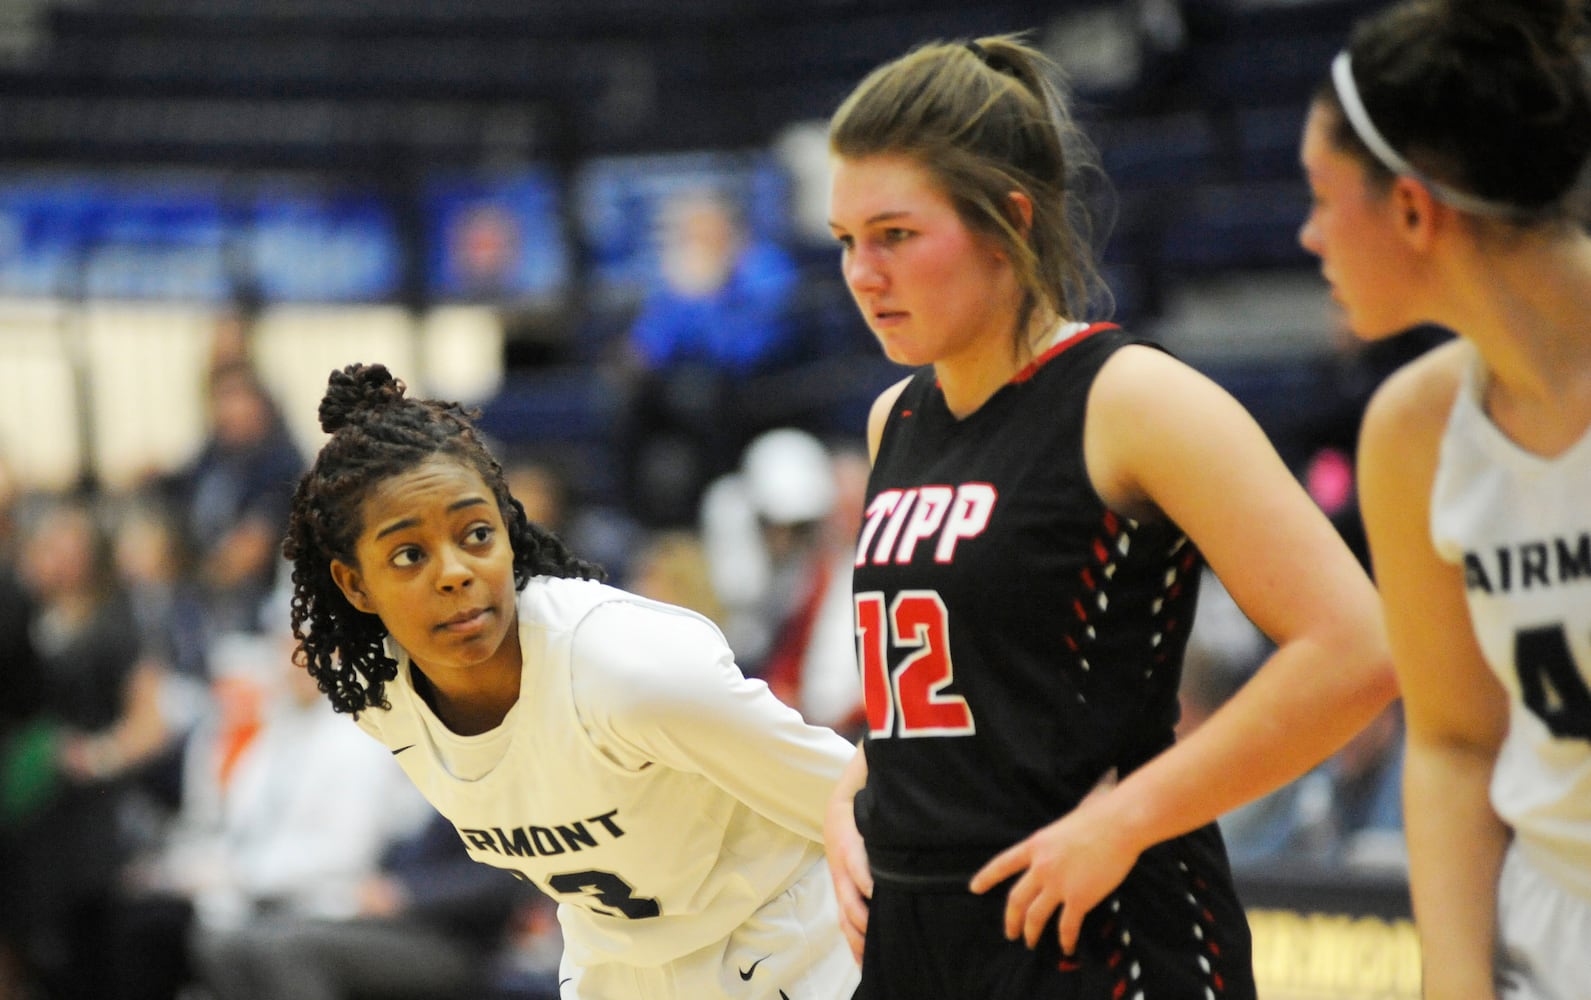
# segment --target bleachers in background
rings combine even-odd
[[[737,173],[760,223],[785,224],[774,146],[792,125],[823,120],[869,68],[920,41],[1023,29],[1058,53],[1073,15],[1104,12],[1118,33],[1101,76],[1076,75],[1077,107],[1115,192],[1102,269],[1116,297],[1116,319],[1198,365],[1254,413],[1292,468],[1309,458],[1320,412],[1343,404],[1333,360],[1336,314],[1296,237],[1308,204],[1296,153],[1307,104],[1354,19],[1382,0],[81,0],[8,0],[0,5],[0,452],[29,485],[65,489],[87,470],[113,488],[184,460],[201,440],[205,351],[216,312],[230,295],[259,297],[258,360],[306,453],[320,443],[314,414],[329,370],[354,361],[384,361],[418,392],[482,406],[481,427],[510,455],[541,454],[564,468],[578,501],[611,501],[619,485],[611,445],[617,390],[603,364],[620,344],[648,269],[656,197],[691,171]],[[1243,873],[1263,987],[1269,997],[1412,997],[1419,967],[1400,879],[1291,871]],[[860,437],[871,398],[903,373],[881,356],[849,300],[818,208],[786,234],[805,275],[796,311],[809,362],[754,388],[785,419],[832,438]]]
[[[1024,29],[1049,46],[1069,15],[1114,6],[1099,0],[966,3],[953,0],[777,0],[752,5],[730,0],[458,0],[442,5],[423,0],[76,0],[47,5],[46,42],[32,66],[0,69],[0,165],[197,167],[227,171],[287,170],[369,184],[393,199],[410,195],[436,170],[541,164],[567,183],[592,158],[665,152],[764,149],[791,123],[825,117],[853,83],[875,63],[926,39]],[[1301,261],[1258,233],[1286,180],[1297,181],[1296,144],[1305,104],[1353,18],[1374,6],[1371,0],[1183,0],[1181,35],[1175,43],[1137,39],[1142,66],[1124,88],[1095,94],[1080,80],[1089,125],[1123,205],[1111,263],[1142,272],[1167,259],[1197,267],[1245,267],[1244,246],[1257,247],[1256,267],[1295,266]],[[1174,203],[1192,203],[1190,219],[1243,235],[1229,255],[1187,246],[1162,215],[1168,191]],[[1222,187],[1264,181],[1263,206],[1245,207]]]
[[[1377,6],[1375,0],[1180,0],[1180,34],[1132,22],[1154,6],[1091,0],[761,0],[223,0],[32,0],[30,58],[0,61],[0,214],[7,180],[27,174],[155,178],[200,176],[221,192],[220,216],[246,232],[223,240],[225,258],[202,283],[206,302],[238,290],[314,310],[338,299],[324,288],[262,281],[262,261],[307,262],[306,245],[360,239],[370,278],[347,300],[352,315],[394,303],[421,317],[440,307],[498,309],[490,321],[514,357],[550,371],[508,371],[539,409],[528,425],[583,443],[604,418],[595,368],[623,333],[637,288],[612,285],[612,268],[636,266],[636,246],[650,239],[650,211],[625,202],[618,235],[581,216],[583,192],[606,165],[659,163],[658,156],[757,160],[778,171],[770,146],[793,123],[823,119],[869,68],[923,40],[1023,29],[1058,52],[1071,16],[1110,8],[1138,56],[1137,73],[1100,89],[1078,76],[1079,110],[1115,190],[1114,219],[1103,257],[1121,323],[1180,345],[1195,362],[1206,345],[1225,362],[1232,346],[1205,339],[1225,325],[1212,311],[1243,308],[1244,275],[1313,271],[1295,236],[1307,206],[1296,150],[1306,104],[1353,18]],[[840,288],[832,248],[793,233],[811,286],[802,312],[818,359],[837,354],[838,368],[805,371],[816,411],[843,422],[888,371]],[[83,284],[122,276],[77,247],[52,277],[38,273],[0,294],[118,295]],[[501,237],[520,240],[513,269],[484,281],[458,271],[458,240],[478,249]],[[255,238],[260,186],[270,183],[292,193],[275,201],[276,243]],[[1292,311],[1301,327],[1274,334],[1307,355],[1325,342],[1312,311]],[[298,268],[310,276],[338,274],[335,260]],[[144,279],[191,250],[175,247]],[[775,198],[756,205],[761,218],[781,211]],[[618,264],[607,258],[616,242],[626,247]]]
[[[514,115],[527,121],[514,155],[563,158],[606,152],[735,147],[766,142],[790,119],[825,115],[866,68],[916,41],[940,35],[1015,30],[1042,19],[1046,6],[1035,2],[984,3],[788,2],[750,4],[720,0],[570,2],[566,0],[363,3],[218,0],[83,0],[50,9],[48,51],[36,68],[0,75],[4,92],[52,102],[32,107],[53,112],[65,123],[60,143],[29,135],[23,156],[63,156],[80,137],[85,155],[125,161],[205,160],[219,153],[239,162],[357,172],[370,150],[346,135],[375,135],[400,156],[463,161],[493,141],[480,123]],[[111,141],[81,121],[71,98],[105,103],[113,117],[159,119],[149,104],[166,104],[179,121],[193,117],[192,105],[225,107],[241,132],[252,122],[267,134],[283,130],[259,102],[295,110],[294,119],[336,117],[317,148],[272,151],[269,143],[218,150],[202,142],[203,116],[185,143],[174,141],[169,127],[145,145],[132,133]],[[416,142],[429,132],[446,131],[448,141]],[[425,120],[440,116],[448,128],[426,128]]]
[[[58,0],[46,8],[44,43],[32,65],[0,71],[0,86],[8,97],[46,102],[28,108],[55,112],[57,143],[9,115],[0,131],[9,158],[101,158],[101,162],[207,163],[235,168],[286,163],[357,172],[371,142],[382,142],[403,158],[467,160],[503,141],[482,124],[515,115],[531,124],[507,152],[530,158],[764,145],[789,121],[824,116],[867,68],[927,39],[1027,29],[1041,39],[1053,21],[1069,12],[1107,6],[1099,0],[964,3],[953,0],[778,0],[749,4],[733,0],[450,0],[393,0],[379,4],[338,0]],[[1184,0],[1185,40],[1174,52],[1151,52],[1144,85],[1176,90],[1147,103],[1211,110],[1242,110],[1257,101],[1301,107],[1354,16],[1373,6],[1366,0],[1259,3],[1249,0]],[[323,143],[318,157],[269,153],[273,136],[293,146],[294,131],[271,108]],[[205,144],[206,128],[245,133],[251,123],[263,134],[255,146]]]

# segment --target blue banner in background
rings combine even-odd
[[[27,297],[70,296],[82,282],[82,245],[95,209],[97,184],[84,180],[36,180],[24,178],[0,184],[0,294]]]
[[[380,193],[262,180],[242,184],[201,176],[99,178],[37,174],[0,176],[0,295],[75,299],[80,297],[221,302],[241,293],[271,302],[392,302],[403,293],[406,250],[393,205]],[[552,170],[534,166],[509,172],[462,172],[432,177],[417,192],[424,288],[431,301],[550,305],[569,288],[576,259],[563,220],[564,192]],[[708,189],[724,193],[741,205],[754,235],[781,243],[787,234],[788,177],[769,154],[704,152],[597,158],[584,166],[575,181],[574,222],[596,294],[609,302],[634,300],[658,278],[659,210],[677,194]]]
[[[466,174],[434,178],[425,187],[421,198],[427,246],[426,284],[433,301],[536,303],[554,300],[566,290],[570,277],[570,262],[556,179],[549,170],[535,168],[497,176]]]
[[[404,256],[395,219],[389,205],[373,194],[279,190],[258,193],[253,203],[251,216],[241,222],[239,239],[244,248],[244,271],[252,277],[258,294],[270,302],[362,302],[390,300],[399,294],[403,278]]]
[[[225,298],[231,289],[224,256],[229,235],[220,199],[214,192],[172,186],[123,188],[105,184],[92,193],[91,210],[80,231],[78,284],[74,290],[89,298],[143,299],[194,299],[213,301]]]
[[[375,195],[290,187],[262,187],[228,200],[220,184],[201,181],[141,179],[102,180],[71,177],[0,178],[0,294],[30,297],[150,299],[221,302],[243,291],[277,302],[358,302],[391,300],[401,288],[403,255],[392,209]]]
[[[636,299],[659,278],[660,210],[678,194],[710,191],[731,197],[741,208],[752,235],[780,243],[788,237],[789,178],[770,153],[701,152],[599,157],[584,164],[575,181],[576,210],[596,294],[609,299]]]

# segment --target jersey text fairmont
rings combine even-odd
[[[459,833],[470,851],[483,851],[506,856],[551,856],[598,846],[600,842],[622,837],[626,833],[615,820],[617,809],[604,814],[550,827],[532,825],[505,830],[499,827],[488,829],[460,828]]]
[[[1484,551],[1466,551],[1464,557],[1466,588],[1492,594],[1548,587],[1591,579],[1591,533],[1581,533],[1577,539],[1558,538],[1520,543]]]

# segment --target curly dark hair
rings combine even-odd
[[[380,483],[410,470],[436,456],[447,456],[476,471],[493,493],[510,536],[516,589],[522,590],[531,577],[541,575],[603,580],[607,575],[598,565],[576,557],[558,537],[529,520],[521,503],[510,494],[502,468],[472,423],[480,413],[454,402],[405,398],[406,386],[381,364],[354,364],[332,373],[318,411],[321,428],[331,435],[296,488],[283,553],[292,564],[291,629],[298,644],[293,659],[312,676],[338,712],[356,715],[368,707],[389,708],[384,685],[395,678],[397,663],[384,653],[387,631],[378,617],[355,609],[335,583],[330,571],[333,559],[354,565],[363,502]]]

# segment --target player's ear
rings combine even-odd
[[[1412,178],[1401,177],[1395,182],[1392,193],[1392,209],[1396,214],[1399,235],[1408,243],[1420,249],[1428,248],[1436,228],[1440,224],[1443,207],[1424,184]]]
[[[1024,192],[1019,190],[1014,190],[1008,193],[1006,211],[1009,220],[1019,233],[1026,237],[1031,230],[1034,211],[1032,199]]]
[[[353,607],[362,612],[370,614],[376,613],[365,590],[362,576],[356,568],[340,560],[333,559],[330,565],[332,579]]]

